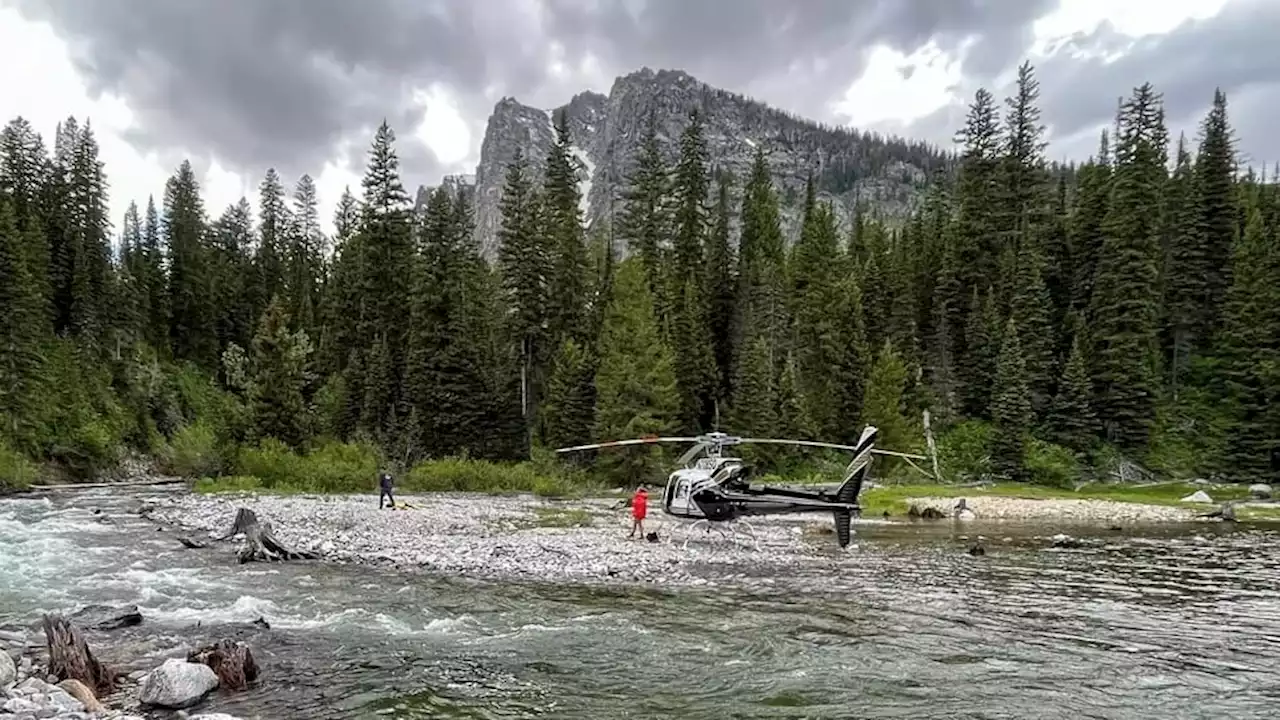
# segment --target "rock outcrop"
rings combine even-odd
[[[811,172],[817,183],[819,199],[830,201],[845,229],[859,208],[898,218],[916,206],[928,175],[948,162],[941,152],[922,143],[894,140],[805,120],[737,94],[713,88],[680,71],[643,69],[616,79],[608,96],[588,91],[573,97],[567,105],[550,110],[529,107],[508,96],[499,101],[488,121],[473,185],[476,242],[487,257],[496,257],[500,219],[499,207],[505,171],[518,149],[523,152],[536,179],[542,176],[548,150],[554,142],[553,112],[565,111],[579,164],[584,214],[589,229],[606,223],[615,209],[620,212],[628,178],[652,113],[664,156],[673,165],[678,155],[679,137],[689,122],[689,111],[696,108],[703,114],[709,160],[715,169],[732,173],[737,180],[732,193],[735,226],[741,190],[757,149],[762,148],[768,157],[783,209],[784,230],[789,240],[797,238],[806,181]],[[467,188],[469,177],[451,176],[445,180],[452,188]],[[617,239],[619,253],[626,253],[625,241]]]

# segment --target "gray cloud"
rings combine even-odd
[[[446,167],[411,135],[423,112],[410,94],[412,87],[437,82],[452,90],[477,144],[495,99],[506,94],[541,107],[557,106],[582,89],[606,91],[613,78],[643,66],[682,69],[713,85],[745,93],[802,115],[833,122],[829,104],[862,72],[868,51],[880,43],[908,53],[930,42],[953,52],[963,46],[963,92],[1004,79],[1030,45],[1032,22],[1056,7],[1057,0],[992,3],[984,0],[601,0],[269,0],[120,0],[110,3],[75,0],[1,0],[50,25],[73,47],[78,69],[92,89],[125,96],[140,119],[130,141],[142,148],[218,157],[226,165],[257,176],[270,164],[286,178],[318,171],[340,141],[352,142],[346,160],[359,171],[372,130],[385,116],[397,131],[403,168],[410,183],[434,183]],[[1214,19],[1185,25],[1170,34],[1134,41],[1106,26],[1070,39],[1037,66],[1045,115],[1055,134],[1054,154],[1086,155],[1096,145],[1096,130],[1113,116],[1116,98],[1146,79],[1164,93],[1171,127],[1193,127],[1218,83],[1229,93],[1243,150],[1261,159],[1280,158],[1280,139],[1271,140],[1262,123],[1280,107],[1280,47],[1269,43],[1270,30],[1280,25],[1280,4],[1263,0],[1239,0]],[[946,144],[964,116],[963,100],[909,125],[880,128]],[[1114,62],[1078,58],[1078,51],[1128,50]],[[594,74],[580,69],[587,55],[597,62]],[[551,72],[554,59],[562,59],[570,72]],[[1009,88],[991,87],[1000,97]]]
[[[1052,132],[1051,157],[1082,159],[1096,151],[1099,133],[1114,120],[1118,99],[1130,95],[1134,87],[1149,81],[1163,96],[1167,122],[1174,140],[1183,131],[1193,143],[1200,122],[1212,100],[1215,87],[1221,87],[1228,97],[1229,113],[1242,159],[1257,164],[1280,161],[1280,140],[1271,129],[1271,121],[1280,111],[1280,45],[1274,44],[1274,29],[1280,26],[1280,3],[1264,0],[1236,0],[1211,19],[1186,22],[1168,34],[1135,39],[1120,34],[1107,22],[1091,33],[1078,34],[1057,46],[1047,58],[1035,62],[1044,119]],[[962,121],[968,101],[978,86],[984,84],[1000,98],[1013,93],[1010,85],[995,87],[968,76],[963,88],[966,96],[920,120],[886,129],[945,143]]]
[[[983,76],[1006,66],[1021,52],[1031,23],[1058,0],[995,3],[973,0],[735,0],[729,7],[724,0],[485,0],[477,2],[446,0],[165,0],[123,0],[107,3],[74,0],[4,0],[31,18],[46,21],[72,46],[78,69],[94,92],[110,91],[126,98],[140,119],[130,141],[143,148],[216,155],[225,165],[258,175],[271,164],[287,178],[318,170],[340,140],[354,140],[352,158],[359,169],[372,128],[386,116],[399,133],[403,166],[410,179],[434,182],[443,165],[425,146],[408,139],[421,114],[409,94],[410,86],[439,81],[456,93],[463,117],[478,136],[497,95],[509,94],[541,107],[559,105],[588,83],[605,92],[612,78],[644,66],[683,69],[707,82],[749,94],[798,113],[829,120],[827,104],[861,73],[866,52],[879,42],[910,52],[930,40],[951,48],[978,34],[983,52],[970,55],[966,69]],[[558,44],[571,68],[590,52],[601,68],[597,77],[549,72]]]

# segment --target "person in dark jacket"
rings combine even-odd
[[[393,479],[389,472],[382,472],[380,478],[380,490],[379,507],[381,510],[384,506],[384,499],[388,500],[391,509],[395,509],[395,503],[393,495]]]

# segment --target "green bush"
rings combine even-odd
[[[1024,456],[1024,463],[1028,473],[1028,479],[1034,483],[1059,488],[1073,488],[1082,476],[1080,464],[1071,450],[1065,447],[1034,439],[1028,442]]]
[[[458,492],[524,492],[553,497],[576,495],[593,486],[579,475],[550,471],[531,462],[507,464],[478,460],[449,458],[420,462],[412,468],[401,484],[402,489],[409,492],[451,491]]]
[[[262,489],[262,483],[258,478],[246,476],[226,476],[222,477],[203,477],[196,481],[194,485],[195,492],[202,493],[233,492],[255,492]]]
[[[222,471],[225,461],[213,428],[203,420],[178,429],[162,453],[162,466],[167,472],[183,477],[198,477],[208,475],[216,475]]]
[[[255,447],[242,448],[236,463],[236,474],[258,478],[265,490],[326,493],[366,492],[377,488],[376,475],[379,468],[379,455],[371,445],[352,443],[325,443],[306,455],[298,455],[280,441],[268,438]]]
[[[0,438],[0,494],[8,490],[25,489],[38,477],[38,467],[21,453],[11,447],[4,438]]]
[[[989,477],[991,471],[990,458],[990,444],[994,428],[988,423],[977,420],[967,420],[956,425],[941,435],[937,443],[940,469],[944,481],[961,482],[983,479]]]

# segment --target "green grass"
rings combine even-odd
[[[1246,486],[1225,485],[1208,487],[1180,482],[1172,482],[1140,487],[1121,484],[1099,484],[1087,485],[1079,490],[1039,485],[1004,483],[974,487],[965,487],[950,485],[893,485],[864,490],[860,497],[864,515],[879,515],[886,511],[894,515],[903,514],[909,509],[909,499],[927,497],[1003,497],[1033,499],[1091,499],[1144,504],[1193,507],[1180,499],[1199,490],[1205,490],[1216,502],[1246,499],[1249,493]]]
[[[533,509],[536,519],[535,525],[539,527],[559,528],[592,527],[594,520],[592,515],[588,510],[577,508],[537,507]]]

